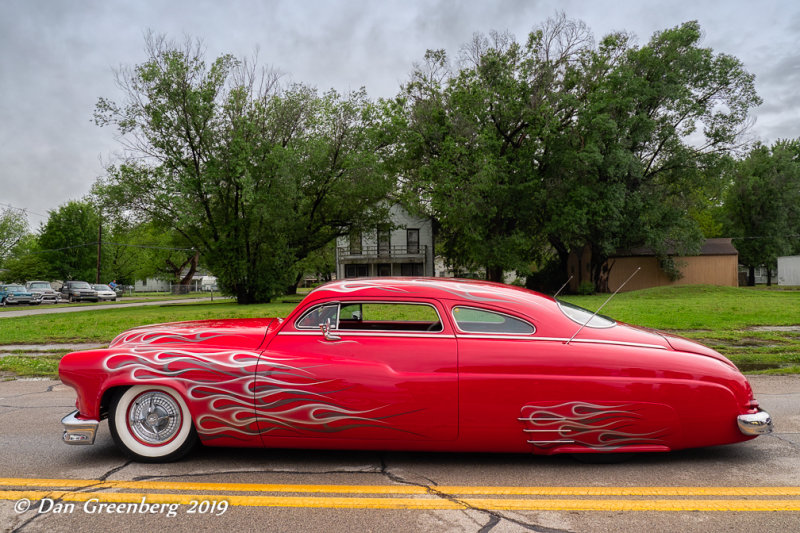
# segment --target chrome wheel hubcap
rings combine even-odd
[[[135,437],[146,444],[155,445],[164,444],[173,438],[181,428],[181,417],[180,406],[171,396],[161,391],[150,391],[138,396],[131,406],[128,413],[128,426]]]

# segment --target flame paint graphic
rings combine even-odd
[[[228,333],[222,334],[216,331],[203,328],[181,328],[180,333],[175,332],[175,326],[171,325],[165,325],[161,329],[150,326],[143,330],[136,329],[122,333],[115,338],[110,345],[110,348],[121,344],[154,345],[162,342],[174,343],[178,342],[193,343],[201,343],[215,338],[224,336],[229,338],[235,335]]]
[[[440,290],[471,301],[488,302],[506,302],[510,301],[504,293],[491,286],[482,285],[474,287],[463,283],[457,284],[427,279],[408,278],[403,280],[394,279],[390,281],[380,280],[363,280],[336,282],[330,285],[323,285],[318,289],[341,293],[351,293],[366,289],[375,289],[395,293],[411,293],[420,288],[431,288]]]
[[[206,349],[201,353],[163,344],[159,346],[133,346],[106,358],[104,365],[107,371],[115,376],[124,375],[131,383],[181,384],[187,395],[186,400],[195,415],[194,420],[197,432],[205,440],[224,437],[248,440],[263,434],[279,436],[305,436],[322,433],[336,433],[355,428],[375,428],[394,429],[383,420],[406,413],[391,412],[388,405],[369,405],[359,409],[348,408],[334,401],[335,394],[350,386],[339,379],[322,379],[314,373],[320,362],[299,358],[280,358],[242,350],[235,351]],[[175,342],[186,342],[186,334],[170,336],[160,332],[157,337],[142,336],[144,342],[169,338]],[[197,332],[195,339],[207,339],[212,332]]]
[[[545,449],[563,445],[577,445],[599,450],[612,450],[635,445],[666,445],[665,438],[668,432],[665,428],[655,428],[651,431],[634,431],[634,429],[648,428],[657,417],[651,416],[661,407],[655,404],[648,405],[644,404],[624,403],[609,405],[604,405],[581,402],[567,402],[553,405],[527,405],[522,408],[520,420],[525,423],[525,433],[529,443],[537,447]]]

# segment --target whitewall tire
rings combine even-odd
[[[187,405],[181,395],[171,388],[152,385],[136,385],[114,395],[109,406],[109,429],[116,444],[130,457],[141,462],[165,462],[177,460],[185,455],[194,447],[198,440]]]

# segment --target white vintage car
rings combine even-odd
[[[106,284],[93,284],[92,287],[97,293],[98,299],[101,301],[116,301],[117,297],[117,293]]]

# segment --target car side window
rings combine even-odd
[[[412,331],[441,332],[443,328],[439,315],[435,308],[429,304],[423,304],[399,302],[348,302],[341,305],[338,326],[340,330],[393,331]]]
[[[452,314],[459,329],[464,332],[473,333],[492,333],[526,335],[532,334],[536,331],[533,325],[525,321],[502,313],[469,307],[458,306],[453,308]]]
[[[435,332],[443,332],[443,326],[437,311],[432,305],[428,304],[385,302],[345,302],[320,305],[312,308],[296,321],[295,325],[296,329],[317,329],[330,319],[331,329],[359,331]]]
[[[325,324],[330,319],[332,328],[337,328],[336,324],[339,308],[339,303],[327,304],[314,307],[308,311],[295,323],[295,327],[299,329],[319,329],[320,325]]]

